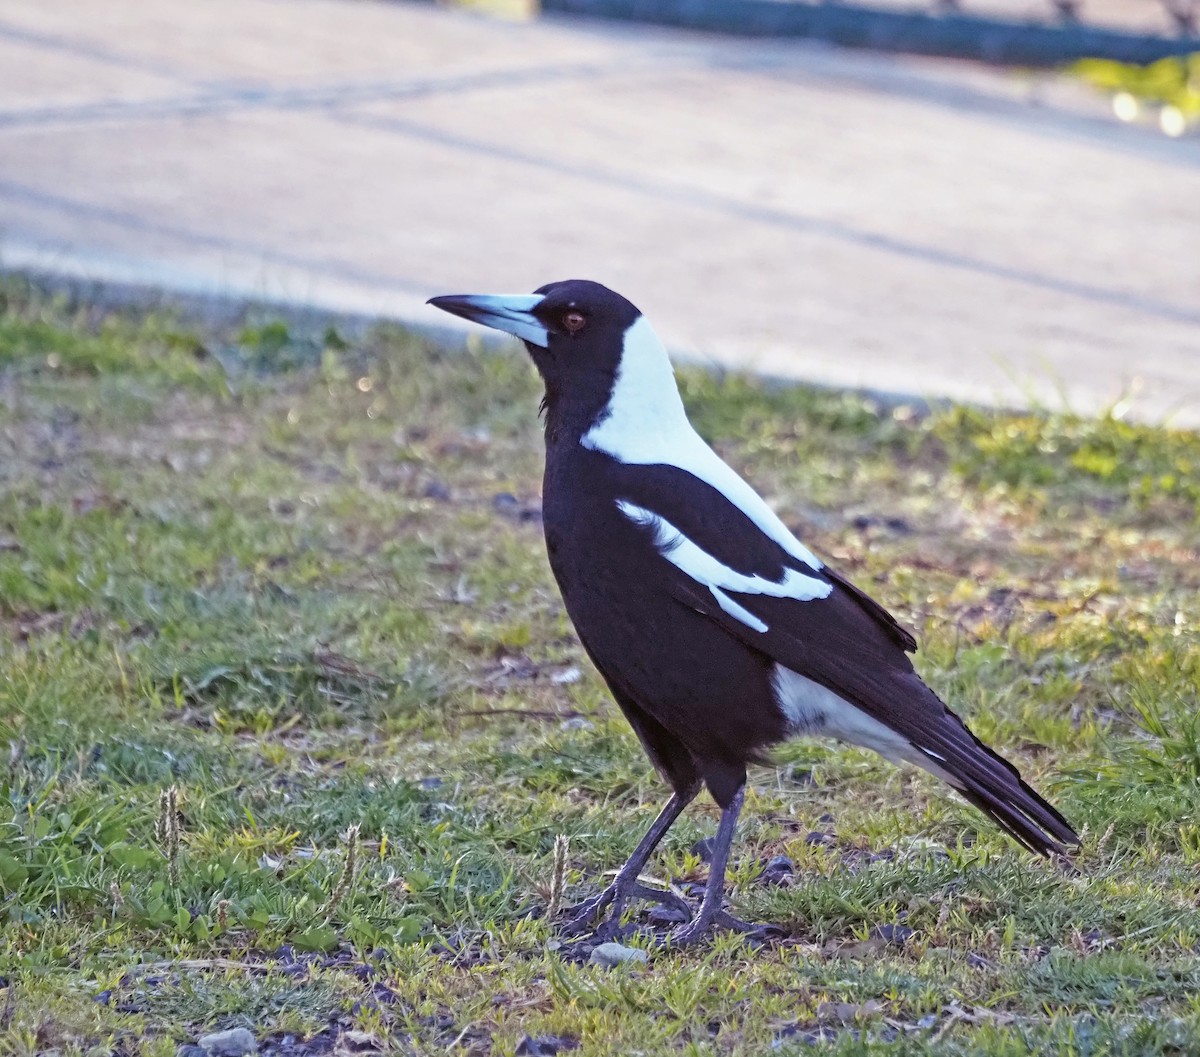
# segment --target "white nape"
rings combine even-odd
[[[760,633],[769,630],[767,625],[725,594],[726,591],[806,601],[828,597],[832,590],[831,584],[788,568],[779,582],[757,575],[747,575],[730,568],[702,549],[667,520],[649,510],[625,500],[617,500],[617,506],[625,516],[635,523],[651,527],[654,533],[654,543],[662,556],[698,583],[708,588],[723,610]]]
[[[719,491],[769,537],[792,556],[818,571],[824,564],[802,545],[753,488],[719,457],[695,431],[687,418],[666,350],[645,316],[640,316],[625,332],[622,354],[613,390],[606,408],[580,442],[586,447],[606,454],[627,465],[671,465],[688,472]]]
[[[824,686],[778,663],[774,667],[772,681],[777,703],[793,735],[826,735],[845,742],[874,750],[893,763],[910,762],[961,789],[961,784],[930,758],[943,759],[936,753],[919,749],[903,736]]]

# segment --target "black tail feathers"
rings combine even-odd
[[[1079,844],[1079,837],[1064,816],[1023,780],[1016,768],[975,737],[957,717],[947,709],[945,722],[933,747],[941,758],[940,767],[954,786],[967,800],[986,814],[1015,839],[1031,851],[1044,855],[1064,853]]]
[[[1018,776],[1015,782],[1015,790],[1007,789],[1000,790],[974,783],[966,785],[959,790],[966,799],[990,817],[1017,841],[1030,850],[1041,855],[1062,854],[1079,844],[1079,837],[1064,817]]]

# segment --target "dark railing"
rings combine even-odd
[[[1032,67],[1051,66],[1086,57],[1108,58],[1127,63],[1148,63],[1164,57],[1200,51],[1200,36],[1197,32],[1200,0],[1160,0],[1173,33],[1159,34],[1086,22],[1086,0],[1046,0],[1046,21],[1018,21],[967,11],[972,0],[927,0],[928,9],[906,9],[837,2],[787,2],[783,0],[542,0],[542,10],[684,27],[749,36],[810,37],[853,47],[964,58]]]

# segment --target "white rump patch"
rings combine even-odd
[[[874,750],[893,763],[908,762],[916,765],[959,789],[962,785],[933,760],[944,760],[937,753],[920,749],[900,734],[822,685],[780,664],[776,664],[771,678],[777,702],[793,734],[826,735],[845,742]]]
[[[753,488],[714,452],[691,426],[681,400],[667,352],[646,318],[641,315],[626,331],[617,375],[608,406],[581,441],[584,447],[602,452],[627,465],[672,465],[695,476],[720,492],[761,530],[792,556],[818,571],[824,564],[802,545]]]
[[[722,609],[730,615],[760,633],[769,630],[766,624],[728,596],[725,591],[807,601],[828,597],[833,585],[788,568],[779,582],[757,575],[746,575],[731,569],[703,550],[668,521],[653,512],[624,500],[618,500],[617,504],[622,513],[633,522],[653,527],[655,535],[655,544],[661,555],[694,580],[708,588]]]

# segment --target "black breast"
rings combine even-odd
[[[662,744],[651,745],[638,722],[639,712],[669,736],[675,751],[690,757],[720,803],[743,780],[745,763],[758,757],[764,747],[785,737],[786,727],[771,686],[772,660],[737,640],[708,617],[681,603],[669,589],[668,576],[676,571],[649,543],[645,528],[634,523],[617,508],[617,498],[628,489],[630,468],[617,464],[610,457],[575,445],[573,450],[553,452],[548,456],[543,501],[544,525],[551,566],[580,639],[662,772],[672,779],[672,768],[664,766]]]

